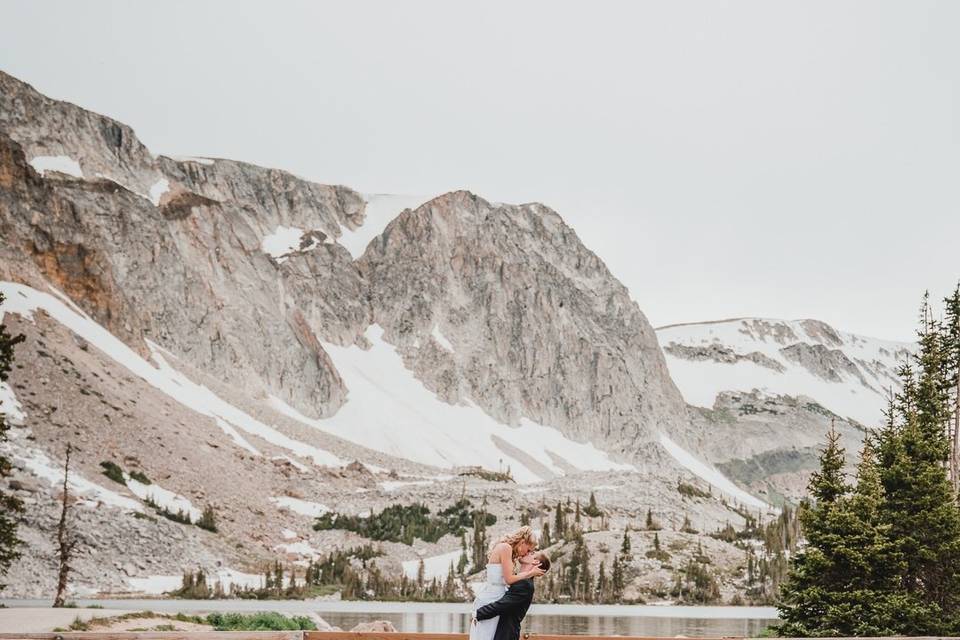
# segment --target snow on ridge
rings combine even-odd
[[[431,580],[434,578],[445,578],[448,574],[451,563],[455,568],[463,552],[462,548],[457,550],[436,555],[422,558],[424,566],[424,576],[426,580]],[[401,561],[402,569],[407,578],[416,580],[419,569],[421,558],[403,561]]]
[[[759,392],[769,395],[807,396],[837,414],[870,426],[882,424],[888,389],[900,387],[895,372],[905,353],[914,351],[913,344],[873,338],[836,330],[824,323],[813,320],[781,320],[762,318],[740,318],[728,320],[667,326],[657,330],[657,337],[664,350],[670,374],[687,402],[697,406],[712,407],[716,396],[722,391]],[[839,380],[830,380],[785,355],[780,350],[796,344],[841,351],[857,371],[834,370]],[[760,354],[765,360],[738,358],[736,362],[721,362],[709,359],[699,360],[670,352],[672,344],[682,347],[707,347],[714,345],[731,351],[738,356]]]
[[[337,242],[346,248],[355,259],[361,257],[370,242],[381,233],[394,218],[406,209],[414,209],[431,199],[430,197],[405,195],[377,194],[363,194],[366,201],[365,215],[363,224],[354,231],[342,227],[342,235],[338,238]]]
[[[665,434],[661,433],[659,439],[660,443],[664,448],[679,464],[717,489],[744,504],[753,507],[776,511],[774,508],[736,485],[719,471],[706,463],[700,460],[676,443]]]
[[[13,461],[20,464],[35,476],[48,482],[52,487],[61,487],[63,480],[63,466],[59,463],[55,463],[41,450],[15,444],[14,436],[0,447]],[[75,494],[109,506],[137,512],[144,512],[144,506],[138,501],[120,494],[83,477],[75,470],[71,470],[68,482],[69,490]]]
[[[261,242],[261,250],[269,255],[279,262],[285,261],[288,254],[300,248],[301,239],[304,233],[302,229],[278,225],[274,231],[263,238]]]
[[[454,351],[453,345],[450,342],[441,332],[438,324],[435,324],[431,333],[432,337],[436,340],[441,347],[450,352]]]
[[[205,157],[189,156],[168,156],[172,159],[178,162],[188,162],[200,164],[205,165],[212,165],[215,163],[214,159],[209,158]]]
[[[157,595],[179,589],[182,583],[182,575],[152,575],[141,578],[127,578],[127,582],[133,591],[150,595]],[[259,588],[263,586],[263,575],[257,574],[250,574],[227,568],[220,570],[213,574],[207,576],[208,585],[213,586],[218,580],[225,590],[229,590],[230,586],[234,585],[239,588],[247,587],[252,588]]]
[[[79,162],[74,159],[64,155],[58,156],[37,156],[30,160],[29,164],[39,173],[44,176],[48,171],[54,171],[80,178],[84,178]]]
[[[364,334],[373,346],[367,351],[355,346],[343,347],[330,344],[323,345],[348,389],[347,401],[334,416],[318,420],[304,416],[275,397],[270,397],[269,405],[277,411],[315,428],[376,451],[435,467],[446,468],[477,465],[494,470],[509,466],[516,482],[527,483],[542,480],[536,469],[528,468],[520,457],[514,457],[512,450],[522,451],[557,475],[564,475],[564,468],[554,462],[554,456],[583,471],[618,470],[635,470],[632,465],[617,463],[591,443],[579,443],[569,439],[557,429],[537,424],[524,417],[519,428],[501,424],[473,404],[451,405],[441,400],[424,386],[405,366],[393,346],[383,341],[383,328],[373,324]],[[508,445],[502,448],[497,444],[498,440]]]
[[[411,486],[428,486],[434,484],[434,480],[413,480],[411,481],[384,481],[379,483],[379,485],[384,491],[389,493],[401,488]]]
[[[309,245],[302,247],[303,236],[308,232],[300,228],[278,225],[273,232],[263,237],[261,244],[261,250],[269,255],[279,263],[283,263],[292,253],[310,250],[316,247],[319,243],[316,237],[312,237]],[[332,238],[324,233],[327,242],[332,242]]]
[[[21,424],[25,419],[25,414],[12,388],[7,382],[0,382],[0,414],[3,414],[8,424]],[[0,320],[2,320],[2,315],[0,315]]]
[[[162,177],[150,188],[149,194],[149,198],[154,205],[155,206],[159,206],[163,195],[169,191],[169,182],[166,178]]]
[[[304,500],[287,496],[281,497],[272,497],[268,499],[279,507],[277,508],[283,508],[298,514],[310,517],[318,517],[332,510],[325,505],[318,503]]]
[[[172,491],[163,488],[155,483],[145,484],[132,478],[124,472],[124,478],[130,491],[139,498],[145,501],[150,500],[159,507],[175,514],[184,513],[189,515],[192,522],[198,522],[202,515],[201,511],[192,505],[189,499]]]
[[[239,446],[256,455],[261,454],[239,434],[238,430],[258,437],[271,444],[312,460],[316,465],[341,467],[347,464],[329,452],[293,439],[254,418],[242,410],[227,402],[202,385],[197,385],[167,363],[158,346],[148,341],[156,367],[150,363],[104,328],[89,318],[81,315],[57,297],[22,284],[0,281],[0,290],[6,299],[0,309],[0,318],[4,312],[17,313],[30,320],[35,310],[42,309],[51,317],[132,373],[180,404],[200,414],[213,418],[218,426]]]

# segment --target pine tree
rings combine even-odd
[[[960,283],[958,283],[953,293],[944,300],[944,313],[945,317],[942,327],[942,338],[944,355],[945,381],[948,387],[948,393],[951,399],[948,409],[952,414],[952,423],[949,428],[951,449],[949,466],[952,489],[955,499],[960,495]]]
[[[609,601],[609,585],[605,569],[605,565],[602,561],[599,566],[596,586],[595,591],[595,599],[599,602],[604,603]]]
[[[623,536],[621,546],[621,553],[625,556],[629,556],[631,552],[631,542],[629,534],[629,525],[625,530]]]
[[[566,520],[564,508],[561,502],[559,500],[556,506],[554,518],[554,532],[558,539],[566,539]]]
[[[0,488],[0,577],[4,576],[13,562],[20,556],[19,547],[23,544],[17,534],[17,526],[20,515],[23,511],[23,504],[16,496],[6,493]],[[14,362],[14,347],[25,339],[23,335],[12,336],[6,331],[6,326],[0,323],[0,384],[5,384]],[[0,448],[0,485],[6,484],[1,481],[10,475],[12,466]],[[0,445],[6,440],[8,427],[4,415],[0,412]],[[0,293],[0,307],[3,303],[5,297]],[[0,590],[4,586],[0,584]]]
[[[647,531],[653,531],[660,530],[660,526],[654,519],[652,513],[652,509],[648,508],[646,516],[645,527]]]
[[[549,522],[544,522],[542,526],[542,530],[540,538],[540,546],[544,549],[549,548],[552,544],[551,532]]]
[[[788,579],[781,590],[780,617],[783,622],[778,629],[779,635],[796,636],[818,636],[820,620],[827,610],[842,597],[838,582],[842,577],[838,576],[836,546],[841,543],[830,529],[830,513],[840,508],[839,503],[850,490],[843,473],[844,452],[839,443],[840,436],[831,425],[826,444],[820,455],[820,468],[810,476],[808,492],[812,500],[802,503],[800,516],[809,545],[795,556]]]
[[[486,531],[486,512],[485,507],[479,511],[474,513],[472,554],[473,566],[469,572],[476,573],[484,569],[484,564],[487,557],[489,543]]]
[[[197,526],[211,532],[216,533],[218,530],[215,511],[211,504],[205,506],[200,519],[196,522]]]
[[[960,627],[960,577],[955,568],[960,565],[960,515],[950,481],[945,470],[950,461],[951,449],[947,429],[951,419],[947,360],[942,329],[933,319],[925,297],[919,335],[919,353],[900,369],[902,389],[891,404],[887,427],[878,435],[876,448],[880,477],[886,497],[883,510],[883,521],[890,526],[890,534],[897,542],[906,564],[901,576],[901,590],[925,606],[938,607],[940,612],[914,624],[903,626],[897,631],[912,635],[940,634]]]
[[[599,517],[603,515],[603,512],[599,509],[596,498],[594,492],[591,492],[590,495],[588,505],[584,510],[584,512],[588,517],[593,518]]]
[[[617,555],[614,560],[611,578],[611,595],[614,602],[619,602],[622,598],[625,587],[625,576],[624,561],[622,557]]]

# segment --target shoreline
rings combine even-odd
[[[394,614],[427,613],[468,615],[472,603],[399,602],[352,600],[258,600],[233,599],[211,600],[151,599],[92,599],[78,598],[69,600],[81,608],[93,606],[113,610],[148,610],[163,613],[190,612],[257,611],[337,613],[377,613]],[[535,604],[530,607],[530,615],[598,617],[658,618],[775,620],[778,610],[774,607],[714,605],[681,605]],[[0,599],[0,604],[10,608],[31,607],[49,607],[52,601],[41,599]]]

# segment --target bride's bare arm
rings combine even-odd
[[[505,583],[511,585],[521,580],[529,578],[533,575],[533,571],[528,571],[517,574],[514,571],[514,561],[512,555],[512,549],[508,543],[499,543],[494,549],[494,555],[496,555],[501,566]]]

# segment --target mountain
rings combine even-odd
[[[623,524],[652,508],[660,520],[678,525],[687,515],[703,529],[745,519],[737,505],[765,506],[708,464],[702,422],[673,383],[655,333],[626,290],[555,212],[542,204],[498,205],[463,190],[429,198],[368,195],[229,159],[155,157],[125,124],[44,96],[14,77],[0,73],[0,273],[4,323],[27,336],[8,385],[0,388],[1,407],[17,425],[5,447],[17,468],[8,485],[29,504],[22,530],[30,548],[8,580],[17,594],[49,594],[54,560],[49,538],[66,442],[77,447],[72,476],[82,553],[76,564],[78,584],[105,592],[171,585],[183,570],[201,566],[229,581],[258,580],[245,574],[277,556],[302,560],[332,546],[365,541],[346,531],[310,532],[312,517],[331,510],[361,517],[400,500],[443,506],[465,495],[500,515],[499,530],[511,528],[518,509],[542,510],[547,502],[599,492],[611,520]],[[384,543],[394,569],[424,554],[449,555],[460,541],[449,537],[435,544]],[[158,517],[181,512],[194,518],[209,505],[221,520],[216,535]],[[716,488],[690,504],[678,493],[679,479]],[[503,482],[505,472],[523,486]]]
[[[732,424],[739,437],[731,441],[701,440],[701,450],[721,470],[755,492],[774,500],[776,494],[797,498],[804,491],[807,475],[817,465],[817,449],[823,442],[823,434],[833,421],[842,434],[852,463],[866,430],[882,427],[884,410],[891,393],[900,389],[896,371],[915,349],[912,344],[881,340],[840,331],[823,322],[811,319],[790,321],[761,318],[744,318],[719,321],[673,325],[657,328],[657,336],[665,354],[670,373],[687,402],[698,409],[708,424],[705,431]]]

